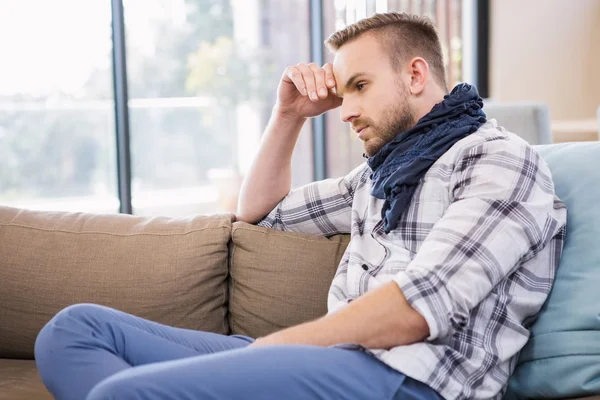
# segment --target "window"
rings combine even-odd
[[[39,209],[59,209],[101,212],[116,212],[119,205],[116,192],[115,143],[114,134],[114,104],[112,96],[110,2],[95,0],[58,0],[51,2],[42,2],[35,0],[0,2],[0,50],[4,60],[0,64],[0,204]]]
[[[147,215],[177,215],[234,211],[241,182],[255,154],[275,101],[278,82],[286,66],[307,61],[309,54],[308,0],[123,0],[125,16],[132,175],[132,202],[135,213]],[[118,212],[116,144],[112,59],[111,2],[107,0],[63,0],[51,2],[23,0],[0,3],[0,29],[7,40],[2,41],[3,59],[0,69],[0,204],[39,209],[104,212]],[[312,157],[310,124],[306,124],[294,156],[294,187],[307,183],[312,179]]]
[[[246,0],[124,0],[125,15],[132,158],[132,200],[134,213],[148,215],[174,215],[235,210],[240,184],[256,152],[276,98],[277,85],[286,66],[306,61],[309,53],[308,9],[307,0],[282,1]],[[310,124],[307,124],[294,157],[294,186],[307,183],[312,179],[310,140]]]

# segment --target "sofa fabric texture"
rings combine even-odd
[[[229,331],[226,319],[228,243],[231,229],[231,215],[193,217],[188,219],[155,218],[120,215],[95,215],[76,213],[29,211],[0,206],[0,358],[33,359],[33,345],[38,332],[48,320],[60,310],[74,303],[96,303],[115,308],[162,323],[192,329],[202,329],[225,334]]]
[[[229,317],[232,333],[245,335],[257,338],[281,329],[323,316],[327,311],[327,293],[335,272],[349,241],[349,235],[339,235],[329,238],[312,236],[303,234],[279,232],[269,229],[236,222],[233,226],[230,259],[230,290]]]

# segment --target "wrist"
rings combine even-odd
[[[304,124],[308,118],[300,116],[289,110],[284,109],[279,105],[275,105],[272,110],[272,114],[274,118],[278,121],[282,121],[287,123],[298,124]]]

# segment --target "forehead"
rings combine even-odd
[[[333,69],[336,80],[340,80],[339,84],[343,84],[348,77],[358,72],[372,73],[381,72],[382,69],[390,67],[389,58],[388,54],[382,48],[380,39],[370,34],[364,34],[355,39],[345,44],[336,51],[333,63]]]

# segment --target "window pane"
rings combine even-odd
[[[235,210],[240,184],[253,158],[275,101],[277,85],[285,66],[307,61],[309,56],[308,1],[222,0],[124,0],[125,12],[130,109],[133,180],[132,184],[133,206],[136,214],[155,215],[181,215]],[[294,156],[294,186],[306,183],[312,179],[310,127],[307,123]]]
[[[462,26],[461,18],[462,0],[337,0],[332,2],[324,2],[324,27],[326,36],[376,12],[386,12],[390,11],[405,12],[429,17],[436,25],[442,46],[446,68],[448,84],[450,89],[463,79],[462,64]],[[343,175],[364,161],[362,143],[350,130],[349,125],[340,121],[338,109],[329,113],[327,120],[327,160],[328,176],[335,177]],[[331,54],[326,54],[327,61],[332,62],[333,58]]]
[[[0,2],[0,49],[3,58],[0,64],[0,204],[20,207],[76,211],[117,212],[119,206],[116,191],[115,145],[112,90],[110,2],[102,1],[59,0],[48,2],[33,0]]]

